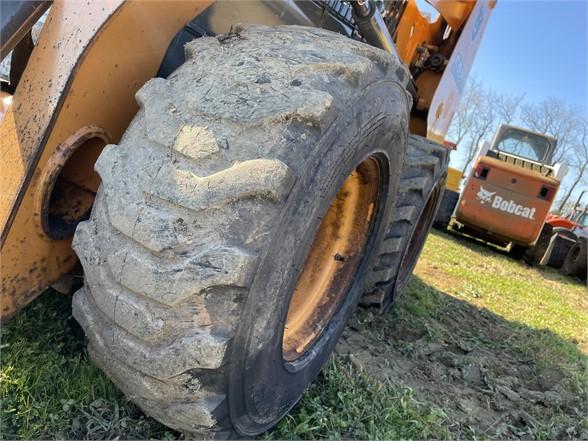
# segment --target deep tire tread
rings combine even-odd
[[[337,102],[345,102],[358,88],[384,79],[405,87],[409,77],[406,70],[384,52],[327,31],[297,27],[236,26],[230,35],[200,38],[186,45],[187,62],[167,79],[152,79],[136,95],[140,110],[118,145],[107,146],[95,166],[103,181],[90,220],[79,225],[73,244],[86,273],[86,286],[74,295],[73,312],[88,336],[90,356],[132,400],[148,414],[177,430],[218,438],[234,436],[223,391],[228,381],[226,350],[237,328],[240,310],[260,256],[289,193],[319,137],[341,109],[336,109]],[[272,81],[258,81],[260,74],[267,75]],[[210,75],[210,65],[216,66],[217,75]]]
[[[396,204],[396,212],[388,228],[386,238],[379,246],[376,261],[366,280],[365,294],[362,300],[363,305],[377,308],[382,311],[389,306],[390,302],[400,295],[404,287],[404,282],[397,279],[402,260],[406,252],[410,239],[429,196],[436,185],[444,185],[449,158],[449,154],[447,149],[438,144],[416,135],[411,135],[408,140],[406,157],[402,172],[399,197]]]

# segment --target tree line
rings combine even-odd
[[[458,152],[453,155],[452,162],[457,161],[456,168],[460,168],[465,175],[474,161],[479,142],[485,139],[489,142],[500,124],[511,124],[555,137],[558,141],[556,150],[553,157],[553,164],[564,161],[568,163],[569,171],[562,183],[553,209],[558,212],[564,211],[574,203],[578,193],[588,187],[588,121],[577,108],[558,98],[549,98],[537,103],[526,103],[523,94],[518,95],[497,93],[474,77],[469,82],[460,102],[447,138],[456,144]]]

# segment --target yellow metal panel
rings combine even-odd
[[[465,24],[463,31],[453,51],[441,78],[435,88],[434,95],[431,100],[427,120],[427,137],[438,142],[443,142],[466,84],[467,78],[495,3],[495,0],[478,0]]]
[[[427,0],[427,2],[433,6],[440,14],[453,30],[459,30],[465,22],[476,2],[469,0]]]
[[[46,165],[60,144],[81,127],[93,125],[103,128],[116,143],[138,108],[133,96],[141,85],[154,75],[171,40],[181,27],[207,7],[212,1],[169,1],[133,2],[109,1],[92,3],[81,8],[78,2],[65,1],[54,4],[14,99],[12,107],[0,127],[2,143],[0,218],[3,227],[28,168],[34,164],[36,152],[43,151],[31,175],[31,179],[2,248],[0,265],[2,288],[0,316],[7,316],[29,301],[74,266],[76,259],[71,247],[71,239],[53,240],[46,235],[41,226],[40,213],[35,211],[35,202],[41,190],[39,182]]]
[[[442,143],[463,89],[463,83],[466,79],[491,11],[495,4],[496,0],[427,0],[440,14],[432,23],[420,13],[415,0],[408,0],[394,36],[398,53],[401,58],[409,67],[419,59],[418,47],[440,53],[449,59],[449,63],[443,72],[435,72],[427,70],[417,74],[415,80],[418,92],[418,100],[411,118],[410,131]]]
[[[430,23],[420,12],[416,4],[415,0],[409,0],[401,19],[395,34],[396,48],[401,59],[409,66],[414,60],[417,47],[424,43],[433,44],[438,43],[440,32],[442,36],[444,30],[442,20],[438,19],[433,23]]]
[[[461,181],[462,175],[461,171],[457,169],[449,167],[447,176],[446,185],[445,187],[450,190],[457,192],[459,191],[459,186]]]
[[[99,25],[108,19],[120,5],[122,1],[112,1],[91,4],[82,8],[74,2],[55,2],[40,34],[38,43],[33,52],[13,98],[13,104],[0,127],[0,139],[2,139],[2,172],[0,176],[0,226],[4,235],[7,220],[28,170],[33,163],[39,148],[57,110],[74,66],[77,61],[89,44]]]

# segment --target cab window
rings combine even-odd
[[[548,140],[540,136],[515,130],[507,130],[502,137],[497,146],[497,149],[502,152],[538,162],[543,162],[549,150],[550,145]]]

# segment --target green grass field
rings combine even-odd
[[[528,437],[542,439],[587,438],[588,293],[585,285],[547,268],[531,268],[491,247],[436,232],[431,235],[405,295],[390,313],[382,317],[361,309],[353,319],[336,354],[291,413],[272,431],[262,436],[269,439],[322,438],[388,439]],[[1,435],[3,439],[113,439],[178,438],[182,436],[141,414],[88,359],[83,334],[71,316],[70,298],[50,290],[1,328]]]

